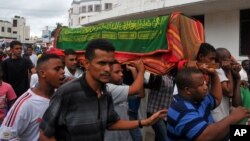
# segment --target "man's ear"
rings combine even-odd
[[[43,78],[47,77],[46,76],[46,74],[44,70],[40,69],[38,71],[37,69],[37,74],[38,74]]]
[[[90,61],[87,59],[85,59],[84,62],[84,66],[85,70],[88,70],[90,65]]]

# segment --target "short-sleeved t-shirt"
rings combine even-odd
[[[223,94],[222,99],[220,103],[220,105],[219,105],[212,111],[212,115],[215,122],[222,120],[224,118],[229,115],[230,109],[230,98],[224,95]],[[226,76],[224,71],[222,70],[224,69],[219,68],[221,69],[217,69],[218,77],[219,75],[220,81],[221,83],[229,80],[228,79]]]
[[[3,81],[1,85],[0,83],[0,124],[1,124],[6,114],[7,114],[8,102],[14,100],[16,97],[16,95],[11,85],[7,83],[4,82]]]
[[[11,140],[32,141],[38,141],[39,139],[40,132],[39,125],[41,121],[43,115],[49,104],[49,99],[44,97],[42,97],[36,94],[30,89],[29,90],[19,97],[13,105],[4,119],[4,120],[0,129],[0,140],[2,139]]]
[[[115,111],[117,112],[121,119],[128,120],[129,120],[128,111],[128,100],[129,86],[127,85],[117,85],[109,83],[107,85],[107,91],[111,93],[113,99]],[[105,136],[104,141],[112,141],[110,140],[119,141],[130,141],[132,140],[130,135],[129,130],[111,130],[113,131],[106,130],[105,132]]]
[[[4,73],[4,78],[3,80],[8,83],[12,86],[17,96],[18,97],[28,90],[29,88],[28,72],[33,66],[32,62],[28,59],[22,58],[14,59],[8,58],[2,62],[2,69]]]

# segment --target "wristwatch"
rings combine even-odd
[[[143,128],[143,126],[140,119],[138,121],[138,126],[139,128]]]

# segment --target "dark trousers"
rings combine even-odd
[[[163,119],[159,119],[156,123],[152,125],[152,127],[155,133],[155,141],[166,141],[167,139],[167,122],[164,120]],[[148,113],[149,114],[147,114],[149,118],[152,114]]]
[[[142,141],[142,136],[141,132],[139,128],[137,128],[129,130],[131,136],[133,141]],[[131,111],[127,112],[129,113],[129,119],[132,120],[137,120],[138,118],[138,112]]]

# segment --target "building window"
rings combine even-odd
[[[13,34],[17,34],[17,31],[13,31]]]
[[[87,17],[83,16],[82,15],[81,19],[85,19]]]
[[[7,32],[10,33],[11,33],[11,28],[7,28]]]
[[[250,9],[245,9],[247,10],[241,10],[240,13],[240,50],[239,48],[240,55],[244,56],[246,55],[250,55]]]
[[[82,6],[81,9],[82,7],[82,13],[86,13],[87,9],[86,11],[86,6]]]
[[[112,8],[112,3],[105,3],[105,10],[111,10]]]
[[[96,5],[95,6],[95,12],[100,12],[101,10],[101,6],[102,5],[98,4]]]
[[[88,8],[88,12],[93,12],[93,5],[89,5]]]
[[[17,20],[13,20],[13,27],[17,27]]]
[[[5,28],[3,26],[1,29],[2,32],[5,32]]]

